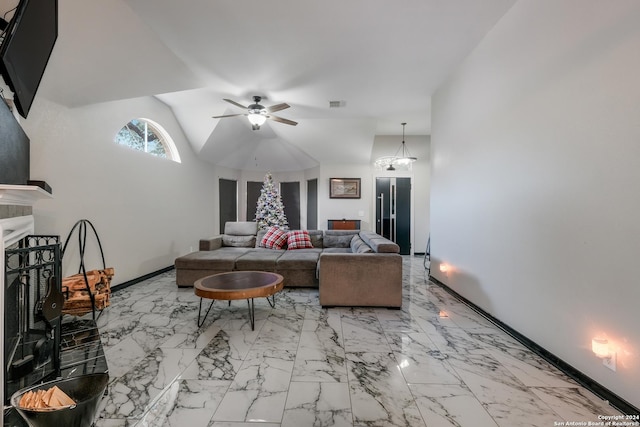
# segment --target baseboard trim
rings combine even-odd
[[[154,277],[166,272],[170,271],[174,269],[173,265],[166,267],[161,269],[144,275],[134,279],[127,281],[112,287],[111,289],[112,293],[120,291],[143,281]]]
[[[439,286],[469,307],[501,329],[526,347],[570,377],[578,383],[602,399],[608,402],[610,405],[626,415],[636,415],[640,414],[640,409],[639,409],[624,399],[575,368],[536,343],[485,311],[481,308],[452,289],[442,282],[430,275],[429,280]]]

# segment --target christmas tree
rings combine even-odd
[[[259,229],[265,229],[271,226],[275,226],[282,229],[288,229],[288,223],[284,211],[284,206],[272,179],[271,173],[266,173],[260,196],[257,202],[257,205],[255,219],[257,221]]]

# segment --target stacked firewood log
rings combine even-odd
[[[65,314],[80,316],[92,311],[93,308],[84,275],[81,273],[62,279],[62,290],[65,295],[65,300],[62,312]],[[114,268],[107,268],[102,270],[95,270],[87,271],[86,274],[89,288],[94,297],[95,309],[101,310],[109,306],[111,290],[110,285],[114,272]]]
[[[29,391],[22,395],[19,401],[19,407],[26,409],[34,409],[57,408],[75,404],[75,401],[59,388],[56,385],[46,390]]]

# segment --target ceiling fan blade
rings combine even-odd
[[[236,106],[243,109],[247,109],[248,108],[232,100],[228,99],[223,99],[223,100]]]
[[[211,117],[214,118],[220,118],[233,117],[247,115],[245,114],[232,114],[228,115],[214,116]]]
[[[270,113],[283,110],[290,107],[289,105],[285,103],[280,103],[282,104],[277,104],[266,108],[267,112]]]
[[[266,117],[268,118],[277,122],[278,122],[294,126],[298,124],[297,122],[287,119],[282,118],[277,116],[269,115]]]

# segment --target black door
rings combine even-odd
[[[410,227],[411,221],[410,202],[411,198],[411,178],[396,178],[396,188],[395,207],[396,213],[395,224],[396,228],[395,237],[395,241],[400,247],[400,253],[404,255],[410,254],[411,248],[411,241],[410,239],[411,233]]]
[[[237,181],[219,178],[219,209],[220,233],[224,233],[224,226],[227,221],[237,221]]]
[[[317,188],[318,179],[312,179],[307,181],[307,230],[316,230],[318,226],[317,203],[317,195],[318,197]]]
[[[248,181],[247,184],[246,214],[246,221],[255,221],[255,217],[257,206],[257,202],[260,196],[263,183],[261,182],[256,182]]]
[[[294,230],[300,229],[300,182],[282,182],[280,185],[281,197],[284,208],[285,215],[288,221],[289,229]]]
[[[410,241],[411,232],[410,228],[411,218],[410,206],[411,206],[411,178],[392,178],[382,177],[376,179],[376,232],[381,235],[395,242],[400,248],[400,254],[407,255],[411,253],[411,245]]]

